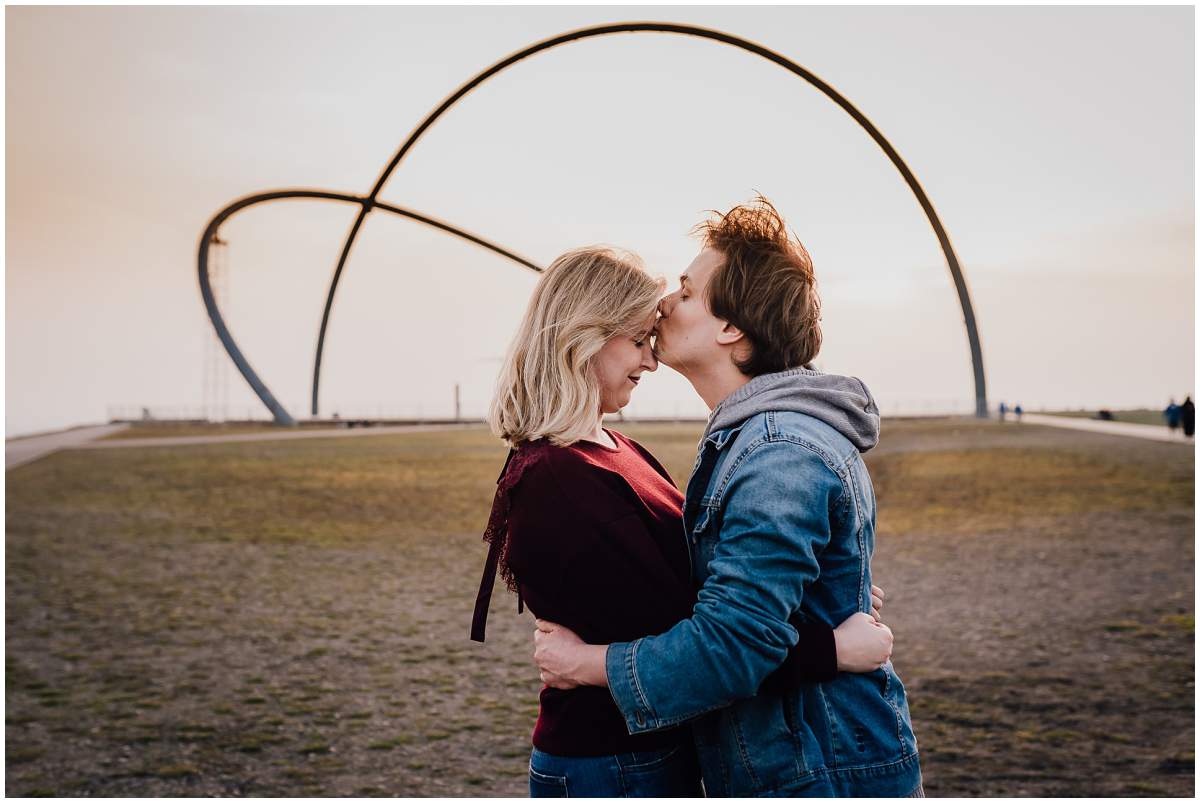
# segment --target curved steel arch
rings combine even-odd
[[[619,33],[671,33],[707,39],[727,44],[763,57],[807,81],[841,107],[867,132],[898,169],[927,216],[942,249],[962,307],[972,359],[977,417],[987,416],[986,386],[981,349],[973,307],[963,273],[946,231],[919,182],[891,144],[857,108],[818,76],[783,56],[757,44],[717,30],[671,23],[631,22],[584,28],[547,39],[514,53],[476,75],[450,95],[414,129],[381,174],[369,196],[364,198],[317,191],[283,191],[263,194],[236,202],[220,212],[210,223],[201,242],[199,257],[202,294],[219,336],[247,381],[276,417],[278,423],[295,423],[242,357],[219,316],[208,285],[207,268],[208,242],[225,219],[246,205],[289,197],[316,197],[355,202],[361,207],[343,246],[326,298],[315,356],[311,413],[317,416],[320,373],[324,344],[333,300],[350,251],[365,218],[375,207],[409,217],[483,246],[535,270],[539,267],[470,233],[433,219],[377,202],[377,196],[409,150],[440,116],[476,87],[508,67],[536,53],[578,40]]]
[[[399,207],[356,196],[326,191],[297,189],[272,191],[241,198],[221,210],[210,222],[201,238],[199,249],[200,281],[201,293],[205,306],[218,336],[238,369],[251,387],[271,412],[278,424],[291,426],[296,422],[261,380],[244,356],[227,328],[213,294],[207,268],[209,247],[220,227],[228,218],[247,207],[272,201],[290,199],[317,199],[359,204],[363,209],[376,208],[427,225],[478,245],[539,273],[543,269],[531,261],[485,239],[432,217]]]

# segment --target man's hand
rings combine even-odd
[[[849,672],[867,672],[882,668],[891,657],[893,642],[893,634],[887,626],[874,620],[870,615],[859,612],[852,615],[834,630],[837,658],[838,670]]]
[[[584,685],[608,687],[605,660],[608,645],[587,645],[571,630],[555,623],[536,619],[534,659],[539,668],[541,680],[552,688],[569,689]]]
[[[876,621],[882,621],[881,616],[882,607],[885,596],[883,589],[875,585],[871,585],[871,614]]]

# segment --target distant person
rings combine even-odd
[[[1017,422],[1020,423],[1023,413],[1023,409],[1020,403],[1016,403],[1018,404],[1014,407],[1014,412]]]
[[[1008,411],[1008,408],[1005,402],[1001,401],[998,408],[999,414],[999,419],[1001,423],[1005,422]]]
[[[1115,417],[1113,413],[1107,409],[1100,409],[1097,413],[1096,419],[1104,421],[1114,421]]]
[[[582,248],[559,256],[540,278],[506,356],[489,413],[491,429],[513,447],[498,482],[485,538],[491,545],[472,624],[472,639],[482,642],[492,585],[497,569],[510,590],[539,617],[559,622],[594,644],[631,641],[661,633],[691,616],[698,599],[692,576],[691,540],[682,525],[684,498],[662,465],[636,441],[603,426],[603,416],[623,409],[641,380],[659,367],[650,340],[664,283],[646,274],[636,256],[608,248]],[[633,734],[609,690],[596,686],[542,689],[528,770],[531,797],[702,797],[701,766],[686,717]],[[789,632],[793,647],[772,640],[774,673],[763,672],[761,693],[773,695],[778,709],[818,682],[836,680],[839,670],[870,672],[869,685],[888,682],[879,670],[891,653],[891,632],[865,613],[850,613],[838,629],[809,616],[778,624]],[[881,591],[871,587],[871,601],[881,603]],[[762,661],[760,655],[737,657],[736,661]]]
[[[1163,413],[1169,431],[1173,434],[1180,428],[1182,416],[1182,408],[1174,402],[1172,397]]]
[[[1181,406],[1181,422],[1183,433],[1186,437],[1193,437],[1195,420],[1194,404],[1189,396],[1187,396]]]

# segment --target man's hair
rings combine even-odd
[[[741,372],[751,377],[798,367],[807,367],[819,352],[822,340],[820,324],[820,304],[810,255],[796,237],[790,233],[776,209],[765,197],[758,195],[752,203],[737,206],[698,225],[695,231],[704,238],[704,245],[720,252],[724,258],[707,283],[707,302],[713,315],[734,325],[744,333],[750,344],[750,355],[734,362]]]

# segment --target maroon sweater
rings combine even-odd
[[[566,625],[589,644],[610,644],[658,634],[691,615],[697,592],[692,579],[689,548],[681,522],[683,496],[658,461],[639,444],[615,431],[607,430],[618,447],[614,450],[586,440],[560,448],[541,441],[522,445],[508,470],[520,472],[510,484],[505,562],[529,608],[537,617]],[[686,728],[675,728],[631,736],[608,690],[597,686],[563,690],[546,687],[541,691],[539,715],[532,740],[537,749],[560,756],[594,756],[658,749],[691,737]],[[763,691],[777,691],[800,682],[830,679],[837,669],[832,630],[825,625],[798,625],[801,638],[784,667],[764,685]]]

